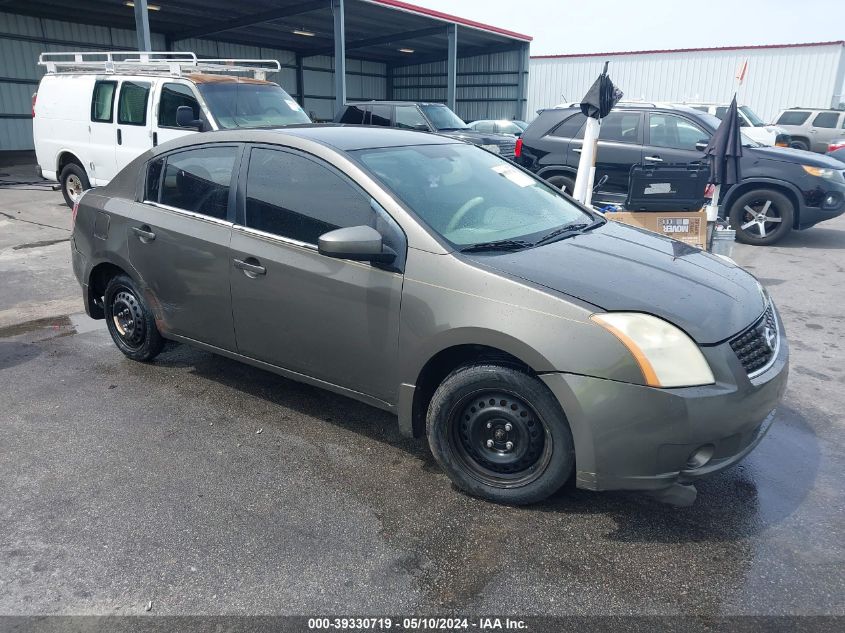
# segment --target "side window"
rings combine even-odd
[[[246,226],[252,228],[309,244],[316,244],[320,235],[338,228],[362,225],[374,226],[375,216],[368,197],[332,170],[308,158],[284,151],[254,148],[250,156],[246,189]]]
[[[162,169],[164,164],[164,158],[160,158],[153,161],[148,165],[145,183],[145,187],[144,200],[158,202],[161,182]]]
[[[715,116],[721,120],[723,120],[727,112],[728,108],[728,107],[724,106],[720,106],[716,108],[715,112]]]
[[[111,123],[113,120],[113,109],[114,99],[117,83],[114,81],[97,81],[94,86],[92,95],[91,114],[91,120],[95,122],[107,122]]]
[[[416,106],[397,106],[395,113],[395,121],[396,127],[407,129],[428,131],[428,126],[426,121]]]
[[[199,104],[191,88],[187,85],[174,83],[164,83],[160,94],[158,112],[158,125],[162,127],[179,127],[176,118],[176,112],[178,107],[183,106],[188,106],[192,108],[193,116],[195,120],[200,118],[200,109]]]
[[[359,125],[364,123],[364,106],[355,106],[351,105],[347,107],[338,123],[353,124]]]
[[[824,112],[818,114],[813,121],[813,126],[823,128],[836,128],[839,116],[839,112]]]
[[[612,112],[601,121],[600,134],[600,140],[628,143],[636,143],[640,142],[640,123],[641,117],[639,112]]]
[[[709,140],[709,134],[686,119],[674,115],[654,113],[649,115],[649,144],[653,146],[684,150],[697,151],[695,145],[700,142]]]
[[[386,126],[391,126],[391,106],[387,105],[372,105],[370,108],[370,117],[369,124],[371,125]]]
[[[231,181],[237,150],[236,146],[209,146],[167,155],[159,190],[151,189],[151,172],[147,177],[147,194],[159,194],[158,201],[163,204],[220,219],[226,219]],[[154,170],[155,162],[150,167],[150,171]],[[150,197],[153,202],[157,199]]]
[[[118,123],[126,125],[137,125],[142,126],[146,124],[147,104],[151,84],[127,81],[122,82],[118,104]]]
[[[801,125],[805,123],[810,116],[810,112],[800,111],[784,111],[775,123],[779,125]]]
[[[573,138],[583,138],[583,134],[582,130],[586,121],[586,116],[579,112],[571,116],[564,121],[549,134],[552,136],[570,139]]]
[[[494,121],[483,121],[478,123],[475,127],[475,129],[481,132],[490,133],[496,133],[496,125]]]
[[[498,132],[506,134],[520,134],[524,131],[514,123],[508,122],[504,122],[499,124]]]

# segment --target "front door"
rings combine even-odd
[[[155,123],[153,131],[153,142],[157,145],[198,131],[193,128],[182,127],[177,124],[176,115],[178,107],[187,106],[192,109],[194,121],[200,119],[201,115],[199,102],[193,88],[189,84],[172,82],[162,82],[157,91],[155,105],[153,109],[155,113]]]
[[[146,177],[144,202],[135,204],[127,230],[130,260],[140,276],[162,330],[235,352],[235,348],[229,280],[230,255],[229,247],[232,231],[230,195],[234,166],[240,155],[240,147],[236,145],[211,145],[169,154],[150,163]]]
[[[402,273],[367,263],[331,258],[318,254],[316,244],[320,235],[337,228],[365,225],[376,227],[396,253],[404,253],[404,237],[395,222],[356,185],[324,161],[292,151],[255,146],[251,151],[246,178],[242,175],[239,185],[239,213],[244,226],[236,226],[232,236],[230,269],[233,309],[238,350],[241,354],[389,402],[395,399],[399,313],[403,277]]]
[[[649,113],[645,144],[643,150],[643,162],[646,167],[672,164],[693,166],[700,165],[704,159],[703,146],[709,142],[710,134],[687,118],[678,115],[666,113]]]
[[[121,84],[117,110],[116,151],[116,171],[119,171],[138,156],[152,147],[150,104],[151,82],[123,80]]]

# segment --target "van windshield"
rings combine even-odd
[[[268,83],[237,82],[201,83],[197,86],[220,129],[271,127],[311,123],[309,117],[289,94],[276,84]]]

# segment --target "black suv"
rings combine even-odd
[[[777,242],[793,229],[803,229],[845,213],[845,170],[842,163],[827,157],[794,149],[763,146],[746,137],[741,165],[743,181],[721,193],[721,213],[728,216],[740,242],[764,246]],[[607,176],[592,199],[597,202],[625,202],[628,190],[629,174],[633,166],[699,165],[704,159],[703,150],[720,122],[716,117],[688,107],[636,103],[618,105],[602,122],[596,165],[595,183]],[[557,186],[571,193],[577,170],[586,119],[578,107],[543,110],[522,135],[517,151],[517,162]]]
[[[471,128],[447,106],[439,103],[391,101],[371,101],[367,102],[349,104],[335,117],[334,122],[346,124],[386,126],[412,130],[437,133],[477,145],[499,154],[505,158],[514,159],[515,137],[511,135],[478,132]]]

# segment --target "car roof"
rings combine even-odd
[[[446,106],[445,104],[436,102],[418,101],[381,100],[371,100],[369,101],[359,101],[346,103],[345,107],[367,105],[375,104],[378,105],[417,105]]]
[[[630,109],[647,110],[664,110],[675,111],[699,115],[703,113],[701,111],[684,104],[657,103],[647,102],[620,102],[613,107],[620,110]],[[543,112],[560,110],[561,111],[580,111],[580,104],[569,104],[565,107],[546,108]]]
[[[190,134],[163,145],[162,153],[175,149],[215,142],[283,143],[285,137],[295,137],[312,141],[344,152],[359,149],[421,145],[454,144],[462,142],[456,139],[426,132],[422,132],[378,126],[344,125],[331,124],[306,124],[275,128],[238,129]]]

